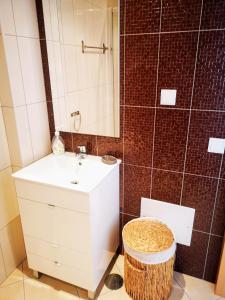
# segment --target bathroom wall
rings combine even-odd
[[[11,176],[12,170],[9,153],[4,121],[3,118],[1,104],[0,107],[0,139],[1,143],[0,160],[0,283],[11,273],[22,260],[25,256],[25,252],[20,220],[19,215],[18,203],[17,203],[15,187],[13,180]]]
[[[2,36],[0,43],[1,59],[0,86],[1,100],[8,139],[10,156],[13,167],[22,167],[47,154],[50,150],[50,140],[45,90],[44,85],[40,46],[35,0],[14,0],[10,1],[6,0],[0,1],[0,20]]]
[[[44,156],[50,152],[50,139],[46,100],[43,75],[37,18],[35,1],[29,0],[0,0],[0,103],[1,107],[0,112],[0,281],[4,280],[16,267],[25,257],[25,251],[17,201],[14,183],[11,174],[15,171]]]
[[[192,0],[188,1],[154,0],[121,0],[121,31],[120,35],[121,51],[120,65],[121,71],[121,92],[120,101],[121,116],[120,139],[97,136],[76,134],[62,132],[68,151],[77,151],[77,145],[86,144],[90,153],[100,155],[110,153],[124,160],[121,169],[121,226],[131,219],[139,216],[141,195],[142,196],[196,208],[196,213],[191,247],[178,245],[176,264],[176,270],[211,281],[215,281],[225,226],[225,161],[222,154],[207,153],[209,137],[225,138],[225,106],[224,99],[225,87],[224,83],[225,69],[225,2],[221,0]],[[48,99],[49,122],[52,135],[54,131],[54,122],[46,54],[43,50],[43,62],[45,66],[45,77]],[[174,107],[160,105],[160,90],[165,88],[177,90],[177,101]],[[39,19],[44,41],[43,22],[39,5]]]

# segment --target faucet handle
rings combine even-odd
[[[79,149],[80,153],[85,154],[87,153],[86,146],[85,145],[81,145],[76,147]]]

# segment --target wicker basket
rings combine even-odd
[[[167,300],[171,291],[173,275],[173,269],[176,245],[171,230],[164,224],[158,220],[155,220],[151,218],[141,218],[130,221],[125,226],[122,233],[125,252],[125,287],[128,294],[135,300]]]

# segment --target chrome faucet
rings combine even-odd
[[[87,154],[86,146],[85,145],[81,145],[76,147],[79,149],[79,153],[77,154],[78,160],[82,159],[86,159],[85,158]]]

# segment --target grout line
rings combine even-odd
[[[121,212],[121,214],[133,217],[138,218],[139,216],[127,213]]]
[[[33,39],[36,40],[43,40],[43,38],[41,39],[38,37],[34,37],[19,35],[18,36],[16,32],[16,34],[4,33],[2,33],[6,36],[7,36],[19,38]],[[16,30],[16,25],[15,27],[15,32]],[[14,17],[14,13],[13,11],[13,15]]]
[[[150,198],[151,200],[152,192],[153,175],[154,157],[154,145],[155,139],[156,123],[156,119],[157,111],[158,110],[154,109],[154,121],[153,128],[152,147],[152,152],[151,163],[152,169],[151,169],[150,188]],[[159,34],[158,38],[158,46],[157,63],[157,67],[156,80],[155,103],[155,108],[157,105],[158,87],[159,70],[160,62],[160,55],[161,39],[160,34]],[[160,14],[159,29],[159,33],[162,32],[161,31],[162,13],[162,0],[161,0],[160,5]]]
[[[195,62],[193,77],[192,91],[191,94],[190,110],[189,115],[187,132],[186,139],[185,155],[184,159],[183,170],[183,174],[181,190],[180,197],[180,205],[182,204],[182,200],[184,184],[184,178],[186,165],[187,155],[188,145],[189,141],[189,137],[191,118],[191,111],[193,99],[195,83],[196,71],[197,67],[198,55],[199,46],[200,36],[200,32],[202,15],[203,7],[203,0],[201,2],[201,8],[199,22],[198,34],[197,41],[196,49]]]
[[[150,32],[133,33],[129,33],[121,34],[121,36],[133,36],[146,35],[167,34],[173,34],[186,33],[199,32],[203,32],[220,31],[225,31],[225,28],[206,29],[202,29],[198,28],[200,29],[186,30],[169,31]]]
[[[0,107],[4,108],[2,107],[7,108],[13,109],[20,108],[25,106],[36,105],[34,104],[44,103],[42,102],[46,103],[51,101],[47,101],[46,99],[42,100],[38,100],[34,102],[28,103],[24,102],[26,103],[19,105],[11,105],[13,106],[3,105]],[[24,94],[24,98],[26,98],[25,96]]]
[[[98,148],[98,143],[97,134],[95,137],[96,149],[96,153],[98,157],[98,151],[99,153]]]
[[[150,169],[161,171],[173,173],[180,174],[182,174],[184,173],[181,171],[177,171],[165,169],[153,167],[141,165],[139,165],[123,162],[126,165],[136,167]],[[186,172],[184,174],[187,175],[189,175],[199,177],[207,178],[212,179],[216,179],[225,180],[224,178],[218,177],[209,176],[205,175],[192,173]]]
[[[203,275],[203,279],[204,279],[206,270],[206,266],[208,258],[210,242],[211,240],[211,235],[213,224],[215,214],[217,199],[219,187],[220,181],[218,178],[217,184],[215,198],[214,203],[213,212],[211,220],[210,231],[210,235],[208,241],[207,250],[205,260]],[[219,172],[219,177],[220,177],[222,169],[224,154],[223,154],[221,158],[221,160]]]
[[[135,108],[139,108],[154,109],[161,109],[174,110],[189,111],[210,112],[221,113],[225,113],[225,110],[208,109],[204,109],[190,108],[181,108],[173,106],[146,106],[130,105],[126,104],[126,105],[121,104],[120,106],[124,107],[123,106]]]
[[[205,234],[212,236],[219,237],[219,238],[223,238],[223,236],[215,234],[208,232],[203,231],[201,230],[193,229],[193,231]]]
[[[125,167],[124,163],[125,153],[125,119],[126,115],[125,114],[126,107],[124,104],[123,111],[123,117],[122,121],[123,125],[123,133],[122,141],[123,155],[122,174],[123,175],[122,182],[123,183],[122,186],[122,210],[124,209],[125,199]],[[126,66],[126,39],[124,35],[123,40],[123,60],[124,58],[123,67],[123,102],[125,105],[126,87],[126,74],[125,70]],[[124,2],[124,18],[123,31],[126,32],[126,0]],[[121,87],[119,87],[120,89],[121,92]],[[123,225],[123,221],[122,219],[122,223]],[[120,66],[120,61],[119,64]]]

